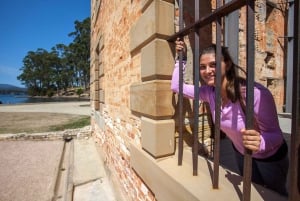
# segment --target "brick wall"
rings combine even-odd
[[[129,46],[130,36],[130,30],[141,14],[141,10],[142,4],[140,0],[103,0],[99,1],[92,1],[94,15],[92,15],[92,27],[91,73],[95,79],[90,81],[93,89],[92,96],[96,101],[95,105],[99,104],[99,110],[94,106],[95,111],[92,120],[93,134],[97,139],[97,144],[102,151],[105,164],[110,172],[113,179],[121,186],[122,192],[126,198],[125,200],[154,200],[153,196],[134,172],[130,166],[129,142],[133,141],[140,145],[140,125],[141,123],[139,118],[131,114],[130,107],[130,84],[141,81],[140,60],[140,54],[131,55]],[[99,43],[101,42],[99,56],[95,53]],[[95,91],[99,88],[99,99]],[[99,70],[95,71],[96,65],[99,65]],[[99,10],[98,14],[95,13],[98,8]],[[97,100],[104,99],[99,103]],[[98,72],[103,70],[103,74]],[[98,79],[98,82],[94,81]]]
[[[255,6],[255,15],[256,19],[255,26],[256,53],[255,54],[256,58],[255,69],[255,80],[266,86],[272,92],[277,108],[277,112],[283,112],[285,93],[284,81],[285,77],[284,73],[285,65],[284,57],[286,56],[285,48],[286,42],[282,37],[286,35],[286,28],[285,15],[286,9],[285,4],[276,4],[281,1],[273,0],[273,2],[279,7],[275,8],[267,4],[265,0],[257,0]],[[246,28],[245,24],[246,20],[246,10],[244,7],[240,13],[240,50],[240,66],[245,68],[246,64],[245,46],[246,36]]]

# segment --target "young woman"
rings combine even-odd
[[[221,105],[220,128],[227,136],[231,141],[234,148],[239,169],[241,174],[243,173],[243,156],[245,148],[252,150],[253,154],[252,181],[271,189],[287,197],[286,182],[288,167],[287,146],[280,128],[277,115],[275,103],[272,95],[269,90],[259,83],[254,83],[254,124],[255,129],[249,130],[245,130],[245,97],[246,91],[245,80],[237,76],[236,71],[237,65],[234,64],[226,48],[222,47],[221,76]],[[199,90],[199,99],[209,103],[210,108],[214,121],[215,105],[216,63],[215,57],[216,51],[215,44],[204,49],[200,55],[199,59],[200,65],[200,75],[205,83]],[[179,62],[176,61],[171,84],[171,89],[178,94],[179,91]],[[183,93],[185,97],[194,98],[194,85],[183,84]],[[184,41],[176,40],[176,52],[185,51],[185,46]]]

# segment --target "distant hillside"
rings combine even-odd
[[[8,84],[0,84],[0,93],[5,92],[25,92],[28,90],[25,88],[23,88]]]

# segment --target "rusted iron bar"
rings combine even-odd
[[[179,93],[178,97],[179,105],[179,131],[178,150],[178,165],[182,165],[183,153],[183,122],[184,124],[183,117],[183,53],[181,50],[179,53]],[[180,30],[183,29],[183,0],[180,0],[179,3],[179,28]]]
[[[196,31],[194,34],[195,38],[194,45],[195,49],[194,56],[194,73],[193,71],[194,79],[194,93],[195,95],[193,107],[194,114],[193,139],[193,166],[193,174],[194,176],[198,175],[198,147],[199,149],[198,142],[199,138],[198,140],[199,134],[198,136],[199,126],[199,53],[200,55],[199,49],[200,47],[199,42],[199,33],[198,35]],[[195,20],[198,20],[200,16],[199,5],[199,0],[195,0]]]
[[[299,200],[300,192],[300,146],[300,95],[300,59],[299,55],[300,51],[300,36],[299,38],[300,32],[300,15],[299,13],[300,9],[300,5],[299,1],[295,1],[294,4],[294,42],[293,75],[293,86],[292,109],[292,121],[291,138],[291,142],[290,163],[290,170],[289,201],[294,201]]]
[[[221,64],[222,56],[221,51],[222,23],[221,25],[222,20],[219,16],[216,20],[216,73],[216,77],[215,98],[215,114],[214,145],[214,156],[213,183],[213,188],[216,189],[219,187],[219,172],[220,150],[220,125],[221,103]],[[221,5],[222,0],[218,0],[217,3],[217,9],[222,6]]]
[[[232,0],[232,1],[223,5],[224,6],[219,7],[210,14],[201,18],[193,24],[190,25],[180,30],[169,38],[168,41],[175,41],[178,37],[182,37],[189,34],[190,33],[194,32],[200,28],[201,28],[206,25],[211,23],[216,20],[215,19],[223,17],[236,10],[246,5],[246,0]]]
[[[254,99],[254,75],[255,65],[254,67],[255,61],[255,42],[254,38],[255,24],[255,17],[254,12],[255,0],[247,0],[247,78],[246,85],[247,83],[246,100],[246,129],[253,129],[253,113],[254,105],[253,107]],[[248,149],[245,149],[244,157],[243,184],[243,201],[251,201],[251,187],[252,165],[252,151]]]

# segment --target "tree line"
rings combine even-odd
[[[87,18],[82,21],[75,21],[75,31],[68,34],[69,37],[73,37],[73,41],[69,45],[61,44],[57,44],[48,51],[42,48],[39,48],[35,51],[29,51],[23,60],[23,65],[20,69],[22,73],[16,78],[19,80],[27,87],[29,96],[51,96],[58,91],[64,90],[65,91],[69,88],[87,89],[89,87],[90,75],[90,18]]]

